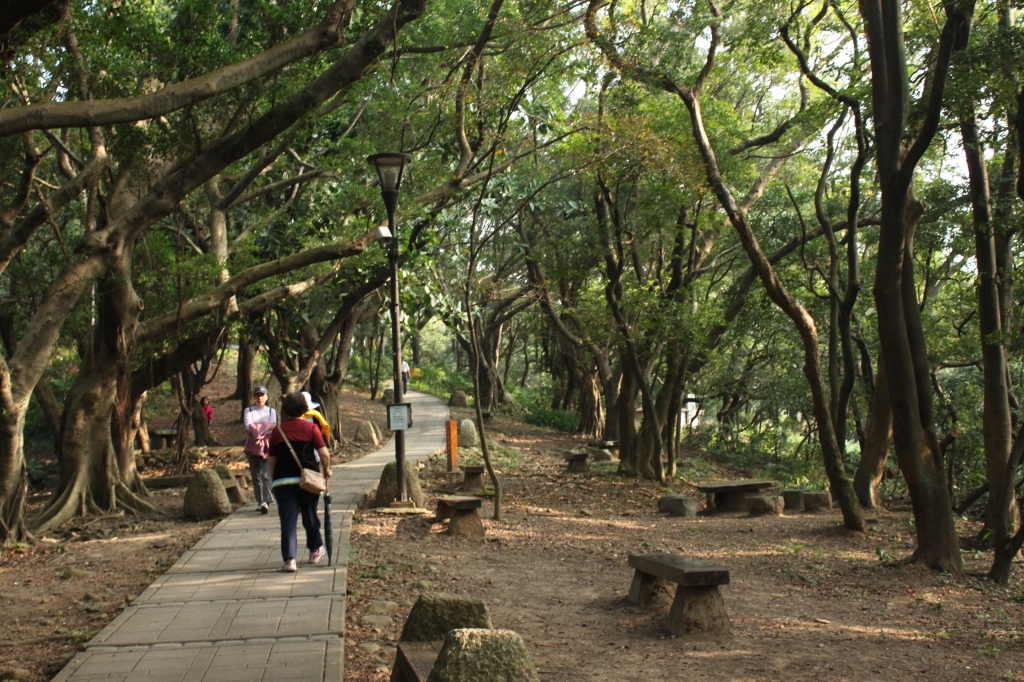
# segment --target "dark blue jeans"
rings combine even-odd
[[[302,490],[298,484],[291,484],[272,488],[276,500],[281,524],[281,547],[283,560],[287,561],[297,558],[297,521],[300,515],[306,534],[306,547],[311,551],[318,549],[323,545],[320,529],[321,525],[317,512],[319,496]]]

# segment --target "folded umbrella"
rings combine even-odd
[[[325,516],[324,523],[324,538],[325,546],[328,558],[328,566],[331,566],[333,547],[333,533],[330,504],[333,498],[327,489],[323,494],[324,502],[324,512]]]

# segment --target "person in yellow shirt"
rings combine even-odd
[[[301,395],[305,398],[307,405],[307,411],[303,414],[302,419],[319,425],[325,443],[330,447],[330,427],[326,419],[317,409],[320,405],[319,403],[312,401],[310,393],[304,391]]]

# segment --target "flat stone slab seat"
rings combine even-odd
[[[703,561],[663,552],[639,554],[629,554],[628,565],[636,570],[627,601],[635,606],[643,606],[657,601],[671,592],[671,582],[677,585],[670,609],[667,625],[668,630],[677,636],[696,634],[708,634],[720,636],[732,635],[732,629],[719,587],[730,582],[729,569]]]
[[[747,497],[756,496],[758,491],[771,488],[775,485],[775,481],[752,479],[717,481],[698,484],[698,490],[707,495],[707,508],[731,511],[748,511]]]
[[[586,473],[590,470],[588,461],[589,453],[585,452],[569,452],[564,457],[568,464],[567,473]]]
[[[448,534],[464,537],[482,538],[485,533],[478,511],[482,504],[481,498],[469,496],[448,496],[438,498],[438,508],[435,520],[450,519]]]
[[[462,487],[463,491],[468,492],[484,492],[483,474],[485,471],[485,466],[481,465],[463,466],[464,476]]]

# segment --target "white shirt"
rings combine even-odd
[[[251,432],[251,427],[253,423],[260,421],[268,421],[273,424],[277,424],[277,415],[274,409],[267,406],[261,408],[254,406],[250,406],[245,409],[243,417],[244,425],[247,431]]]

